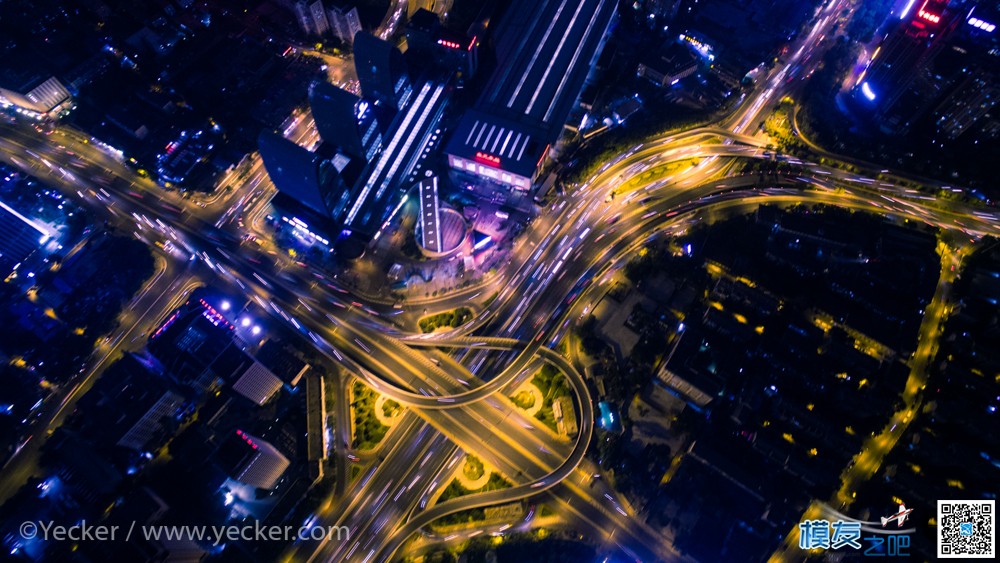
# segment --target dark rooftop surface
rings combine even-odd
[[[546,129],[546,142],[551,142],[558,135],[578,95],[615,10],[615,0],[583,0],[577,3],[566,0],[548,0],[541,2],[517,0],[501,19],[496,35],[497,69],[477,104],[477,108],[510,119],[519,119]]]

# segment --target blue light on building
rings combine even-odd
[[[876,98],[876,94],[872,89],[867,81],[862,84],[861,90],[864,96],[870,101],[874,101]]]

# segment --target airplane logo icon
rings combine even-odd
[[[881,524],[883,528],[889,523],[895,520],[898,522],[898,527],[902,527],[908,516],[912,513],[913,509],[907,509],[902,502],[899,506],[898,512],[888,517],[881,517]]]

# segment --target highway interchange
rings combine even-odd
[[[639,520],[625,501],[598,478],[599,468],[584,456],[594,431],[593,398],[576,366],[552,349],[605,292],[610,274],[653,237],[681,234],[696,224],[750,211],[762,204],[823,203],[926,223],[973,238],[1000,231],[997,212],[950,200],[940,200],[871,172],[847,172],[841,167],[774,155],[754,133],[782,96],[793,93],[809,62],[820,58],[813,50],[845,3],[829,2],[818,15],[813,29],[788,50],[794,54],[770,70],[727,118],[710,125],[649,140],[605,164],[596,175],[543,210],[522,235],[507,264],[478,285],[436,298],[405,303],[402,316],[388,301],[355,293],[319,272],[297,266],[283,254],[246,241],[245,234],[267,237],[258,223],[274,190],[257,158],[243,175],[232,174],[233,189],[202,200],[184,199],[135,174],[115,156],[72,130],[60,128],[49,137],[19,124],[0,126],[0,157],[74,196],[96,213],[128,228],[152,245],[170,240],[166,270],[142,291],[138,318],[119,332],[88,373],[97,373],[106,360],[176,306],[180,297],[201,282],[247,295],[276,320],[293,327],[329,358],[382,393],[409,407],[356,481],[344,483],[349,443],[340,411],[334,448],[342,493],[328,499],[309,522],[315,526],[346,525],[352,531],[349,541],[306,541],[289,546],[283,558],[290,561],[380,561],[392,559],[433,520],[458,511],[527,499],[550,502],[572,527],[636,560],[683,560],[668,537]],[[580,429],[573,443],[558,439],[535,419],[524,415],[507,397],[545,361],[565,373],[574,393]],[[446,485],[462,451],[476,454],[516,486],[426,506],[430,491]],[[478,313],[471,323],[449,333],[415,334],[412,319],[422,309],[444,310],[471,304]],[[739,174],[746,161],[782,159],[795,171],[778,177]],[[286,135],[308,146],[316,137],[307,114],[286,121]],[[530,527],[529,520],[423,541],[453,541],[510,527]],[[647,182],[637,179],[646,171],[673,162],[676,172]],[[81,391],[68,391],[41,429],[56,426],[67,402]],[[6,488],[31,474],[33,463],[24,462],[24,469],[2,482]],[[427,347],[467,352],[462,362]],[[33,435],[33,448],[39,448],[47,433]],[[32,458],[26,448],[12,463]],[[630,190],[608,198],[626,183]]]

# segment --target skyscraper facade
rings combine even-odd
[[[945,46],[945,40],[954,29],[961,18],[949,9],[948,0],[911,0],[910,4],[901,14],[900,22],[886,37],[874,52],[868,66],[857,83],[855,96],[880,119],[887,116],[907,93],[916,80]]]
[[[353,94],[326,82],[318,82],[311,86],[309,94],[310,105],[317,129],[324,142],[333,144],[350,156],[370,161],[382,150],[382,136],[377,119],[370,103]]]
[[[390,43],[366,31],[360,31],[354,37],[354,55],[355,65],[363,96],[382,108],[391,108],[394,112],[402,109],[412,94],[412,86],[402,53]]]

